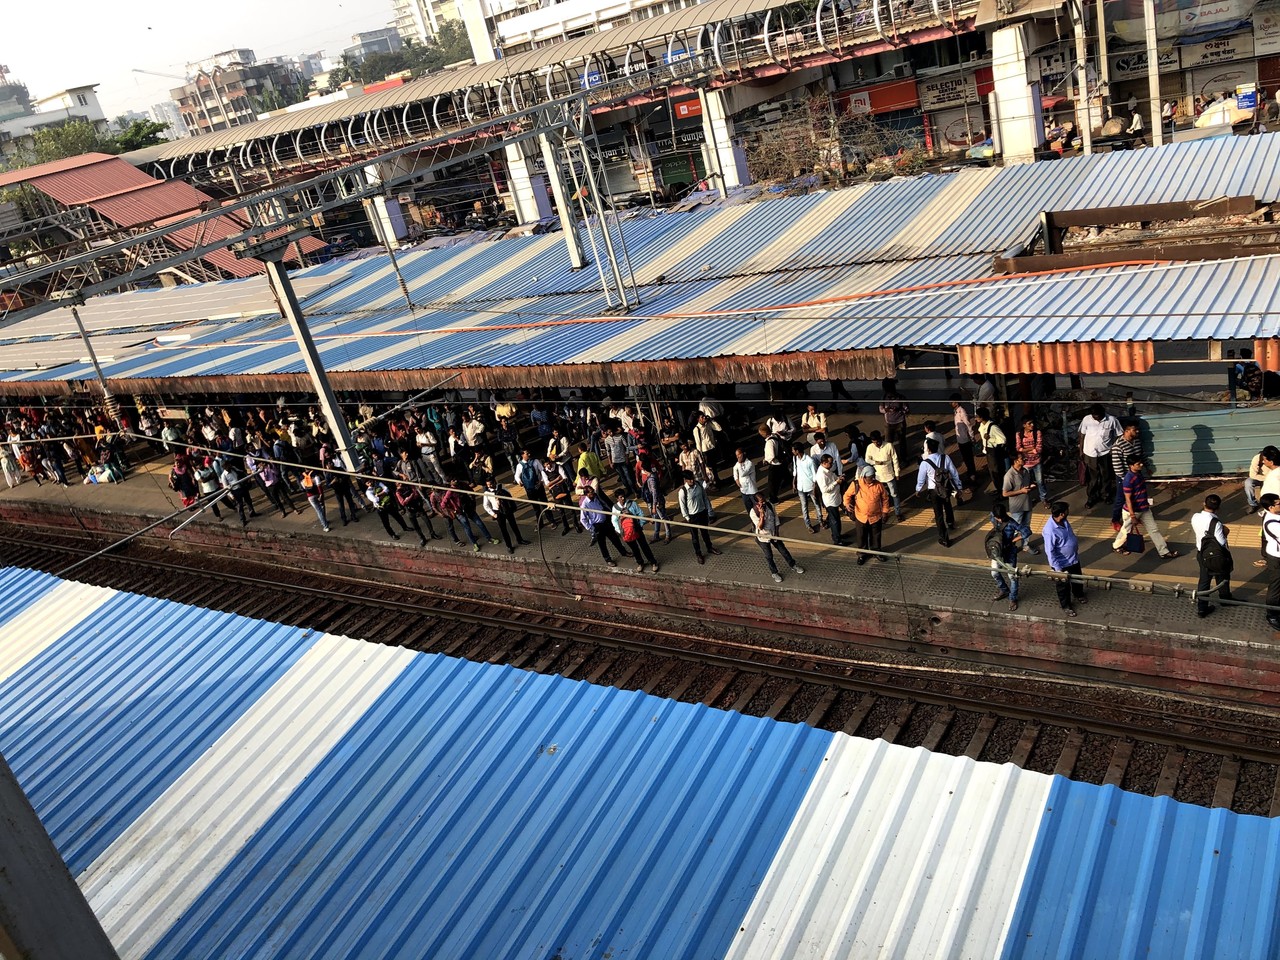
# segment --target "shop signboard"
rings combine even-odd
[[[971,73],[935,77],[920,80],[918,84],[919,97],[922,109],[929,111],[934,111],[979,102],[976,77]]]
[[[936,113],[933,118],[934,124],[933,130],[938,142],[936,147],[944,152],[968,150],[974,144],[982,142],[986,137],[983,113],[980,105],[966,109],[950,109]]]
[[[1253,17],[1253,33],[1254,51],[1256,56],[1266,56],[1280,53],[1280,4],[1269,3],[1260,5],[1255,9]]]
[[[1229,28],[1231,24],[1250,19],[1256,0],[1214,0],[1182,6],[1168,0],[1155,3],[1157,39],[1165,40]],[[1141,17],[1112,20],[1109,15],[1108,22],[1112,31],[1125,42],[1139,44],[1145,42],[1145,20]]]
[[[676,118],[681,119],[691,118],[701,116],[703,112],[702,103],[700,99],[691,99],[674,104],[675,114]]]
[[[1145,50],[1137,50],[1118,54],[1111,57],[1111,65],[1110,78],[1114,81],[1148,76],[1148,58]],[[1177,72],[1182,69],[1180,48],[1175,46],[1158,52],[1158,70],[1160,74]]]
[[[1256,109],[1258,96],[1256,84],[1251,82],[1249,83],[1239,84],[1235,89],[1235,96],[1237,108],[1244,110],[1249,110]]]
[[[1222,92],[1232,93],[1240,84],[1257,83],[1257,62],[1250,61],[1244,63],[1228,64],[1198,69],[1191,73],[1191,95],[1203,97],[1207,103],[1212,101]]]
[[[1211,65],[1229,63],[1252,58],[1254,54],[1253,38],[1251,33],[1241,33],[1233,36],[1218,38],[1197,44],[1182,46],[1182,64],[1185,69],[1194,69]]]

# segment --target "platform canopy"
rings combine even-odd
[[[623,314],[609,307],[594,267],[573,271],[562,238],[553,233],[476,243],[460,237],[400,253],[396,263],[413,300],[407,304],[389,258],[372,256],[295,273],[314,338],[339,389],[419,389],[425,377],[447,372],[460,387],[516,387],[875,378],[891,374],[904,350],[958,351],[962,370],[1010,373],[1129,373],[1149,370],[1159,343],[1254,340],[1258,356],[1271,368],[1280,356],[1280,254],[1184,262],[1126,254],[1116,262],[1006,276],[995,271],[997,259],[1030,236],[1044,212],[1249,196],[1263,206],[1280,200],[1280,134],[1192,143],[1024,166],[921,176],[758,202],[634,216],[621,225],[629,275],[635,276],[641,305]],[[243,309],[243,287],[218,283],[174,290],[173,323],[163,336],[133,334],[103,367],[119,392],[309,391],[309,382],[288,331],[265,297],[258,312]],[[70,392],[93,375],[80,362],[33,369],[23,353],[67,332],[57,313],[0,329],[1,391],[13,394]],[[237,297],[238,309],[222,309],[217,301],[223,290]]]

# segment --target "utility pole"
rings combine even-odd
[[[73,319],[87,351],[88,357],[97,377],[102,390],[104,407],[109,415],[118,421],[119,417],[119,407],[108,385],[95,350],[92,344],[78,311],[78,305],[73,304],[70,309]]]
[[[288,249],[300,237],[297,230],[270,239],[250,244],[236,245],[233,249],[236,256],[257,258],[264,262],[268,282],[281,314],[290,326],[315,389],[319,405],[348,470],[353,471],[359,470],[361,464],[355,462],[352,439],[325,371],[283,261]]]

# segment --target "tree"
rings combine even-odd
[[[380,81],[393,74],[411,69],[410,61],[403,52],[392,52],[388,53],[374,53],[367,57],[359,67],[359,78],[364,83],[374,83]]]
[[[77,119],[66,123],[38,130],[33,133],[33,146],[29,153],[29,164],[38,164],[94,152],[105,153],[118,153],[114,138],[100,133],[93,124],[85,120]]]
[[[450,64],[474,58],[471,47],[470,40],[465,26],[460,20],[444,20],[435,38],[435,42],[445,58],[445,64]]]
[[[167,122],[162,123],[144,119],[133,121],[114,137],[114,149],[107,152],[115,152],[126,153],[143,148],[156,145],[166,141],[162,134],[171,127]]]

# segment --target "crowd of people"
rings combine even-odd
[[[263,510],[286,516],[310,508],[324,531],[332,530],[334,506],[343,526],[374,515],[393,541],[412,533],[421,545],[445,538],[476,551],[502,543],[510,553],[532,543],[521,524],[589,536],[608,566],[628,558],[640,572],[661,569],[654,549],[687,534],[697,564],[721,554],[712,536],[716,497],[731,487],[742,501],[744,520],[774,581],[803,572],[780,532],[779,504],[794,496],[805,530],[856,552],[855,564],[889,559],[882,547],[884,525],[904,519],[912,503],[929,512],[940,546],[952,547],[958,503],[982,496],[990,527],[984,543],[999,600],[1017,610],[1022,557],[1045,553],[1065,616],[1084,600],[1079,544],[1065,499],[1052,499],[1045,462],[1067,455],[1057,428],[1050,435],[1032,414],[1010,422],[988,377],[976,377],[968,391],[950,395],[951,423],[926,418],[918,448],[909,441],[910,406],[893,380],[885,380],[872,431],[863,432],[860,421],[838,432],[818,405],[732,406],[706,394],[636,404],[595,394],[516,395],[466,403],[457,395],[379,413],[364,404],[351,414],[352,449],[342,452],[317,408],[209,406],[162,420],[153,410],[123,417],[120,427],[101,411],[25,409],[9,416],[3,459],[6,481],[67,482],[68,466],[87,482],[123,482],[128,468],[125,436],[141,437],[155,452],[173,457],[167,484],[190,510],[205,506],[221,521],[223,505],[246,526]],[[1162,558],[1178,557],[1156,520],[1138,424],[1094,404],[1074,431],[1087,511],[1109,506],[1116,554],[1127,557],[1151,544]],[[1280,629],[1280,451],[1270,445],[1255,457],[1244,483],[1245,500],[1263,518],[1260,565],[1270,567],[1269,621]],[[1201,573],[1196,612],[1207,617],[1215,608],[1209,597],[1231,600],[1228,530],[1216,516],[1222,502],[1213,494],[1192,521]],[[1037,531],[1031,521],[1036,507],[1048,511]]]
[[[129,466],[126,440],[120,433],[116,423],[101,409],[30,409],[14,411],[4,422],[5,441],[0,446],[0,469],[10,490],[28,480],[38,485],[47,482],[69,487],[69,476],[83,483],[121,483]]]

